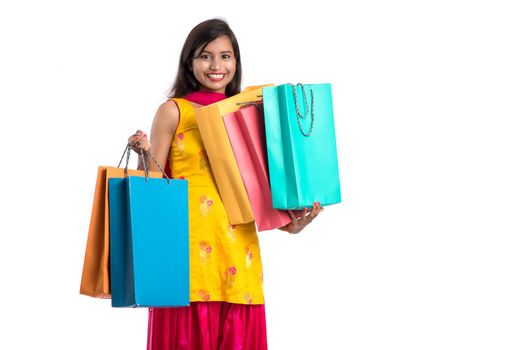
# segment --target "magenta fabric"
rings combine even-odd
[[[267,160],[265,129],[262,109],[260,105],[251,105],[224,116],[224,122],[228,135],[243,181],[256,221],[258,231],[270,230],[282,227],[288,224],[291,220],[287,212],[273,208],[268,169]]]
[[[187,100],[194,103],[206,106],[210,104],[218,102],[228,97],[225,94],[216,92],[200,91],[196,91],[188,94],[183,98]]]
[[[265,311],[264,305],[235,304],[223,302],[191,302],[189,307],[169,308],[150,308],[149,313],[148,342],[147,350],[267,350]]]

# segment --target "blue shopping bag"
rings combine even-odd
[[[331,89],[331,84],[286,84],[277,86],[267,87],[262,88],[270,184],[274,209],[300,209],[311,206],[316,200],[324,206],[341,202],[336,142]]]
[[[168,307],[189,305],[189,249],[188,226],[188,185],[187,180],[162,179],[132,176],[125,178],[109,178],[110,253],[110,267],[112,298],[112,307]]]

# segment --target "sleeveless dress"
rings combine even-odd
[[[223,301],[242,304],[263,304],[262,281],[262,266],[258,239],[254,222],[235,226],[229,225],[228,219],[217,189],[195,118],[194,106],[186,99],[175,99],[180,111],[180,121],[172,141],[168,159],[172,178],[185,178],[188,182],[189,214],[190,271],[190,301]]]
[[[172,140],[167,163],[172,178],[186,179],[188,183],[189,215],[190,271],[190,306],[179,308],[151,308],[149,313],[148,350],[168,349],[267,349],[266,338],[262,264],[258,239],[254,222],[240,225],[230,225],[214,179],[195,117],[195,109],[188,99],[173,98],[180,112],[180,121]]]

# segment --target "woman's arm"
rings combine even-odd
[[[159,107],[154,118],[151,129],[151,141],[149,142],[146,135],[138,133],[134,135],[134,139],[136,146],[132,148],[136,151],[140,152],[140,148],[145,151],[149,150],[160,166],[164,167],[167,160],[173,136],[174,135],[179,123],[180,113],[178,107],[174,101],[168,100]],[[149,170],[159,172],[161,171],[153,161],[152,159],[149,159]],[[143,169],[143,164],[141,164],[138,169]]]

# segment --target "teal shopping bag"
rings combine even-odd
[[[113,307],[168,307],[189,305],[189,249],[188,226],[188,187],[187,180],[160,179],[131,176],[126,178],[117,178],[109,179],[110,252],[110,269]]]
[[[272,198],[274,208],[281,209],[300,209],[311,206],[316,201],[320,202],[323,206],[340,203],[341,199],[332,100],[331,84],[285,84],[274,87],[266,87],[262,88],[268,160]]]

